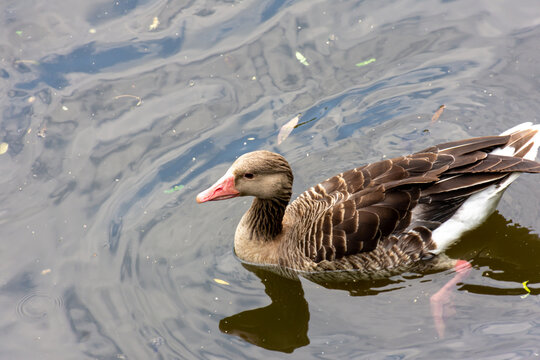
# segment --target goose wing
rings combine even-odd
[[[520,158],[488,154],[494,149],[508,144],[511,136],[492,136],[469,139],[437,145],[407,156],[377,162],[341,173],[321,183],[302,194],[293,204],[298,209],[310,204],[318,210],[311,214],[314,219],[301,240],[304,254],[316,262],[327,260],[331,261],[347,256],[372,251],[385,239],[411,241],[411,236],[402,236],[414,234],[412,240],[416,241],[419,253],[431,240],[431,231],[451,217],[469,196],[503,180],[512,172],[540,172],[540,163]]]

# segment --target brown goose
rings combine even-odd
[[[474,138],[437,145],[409,155],[365,165],[339,174],[309,189],[288,205],[292,191],[293,174],[288,163],[281,155],[267,151],[257,151],[245,154],[237,159],[222,178],[197,196],[197,202],[228,199],[238,196],[255,196],[252,205],[242,218],[236,230],[234,245],[236,254],[244,261],[310,273],[332,270],[356,270],[368,276],[385,276],[412,268],[442,252],[465,232],[481,224],[495,209],[505,189],[523,172],[540,173],[540,163],[534,161],[540,144],[540,126],[525,122],[497,136]]]

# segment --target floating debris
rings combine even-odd
[[[39,65],[39,62],[34,60],[26,59],[19,59],[14,61],[14,64],[19,64],[23,63],[26,64]]]
[[[138,100],[137,104],[134,106],[139,106],[142,102],[142,101],[141,97],[133,95],[127,94],[125,94],[123,95],[114,96],[116,97],[113,99],[117,100],[121,98],[127,97],[134,98]]]
[[[94,28],[90,28],[89,31],[90,34],[94,34],[98,31]]]
[[[371,58],[367,60],[359,63],[355,64],[358,68],[359,67],[365,66],[376,61],[376,59],[375,58]]]
[[[215,282],[222,285],[229,285],[231,284],[226,281],[221,279],[215,278],[213,279],[214,281]]]
[[[443,112],[445,108],[445,105],[441,105],[438,109],[434,114],[431,119],[431,123],[433,123],[437,121]]]
[[[296,51],[296,54],[295,54],[298,61],[302,64],[306,66],[309,66],[309,63],[303,54],[298,51]]]
[[[252,141],[256,139],[254,137],[250,137],[246,139],[249,141]]]
[[[165,342],[164,338],[160,337],[156,337],[152,339],[151,339],[149,343],[151,348],[155,351],[153,352],[157,352],[159,347],[165,344]]]
[[[154,16],[153,21],[151,25],[149,25],[149,31],[152,31],[157,29],[160,23],[158,17],[155,17]]]
[[[47,137],[46,136],[47,129],[46,126],[42,126],[44,127],[42,128],[37,132],[37,136],[43,138]]]
[[[47,269],[45,269],[41,271],[41,275],[45,275],[51,273],[52,270],[49,268]]]
[[[297,128],[301,126],[311,122],[317,119],[317,117],[313,117],[313,118],[297,124],[297,125],[294,126],[294,128]]]
[[[178,185],[174,186],[174,187],[170,189],[164,190],[164,193],[168,194],[172,193],[176,191],[178,191],[184,188],[184,185]]]
[[[301,114],[298,114],[297,116],[292,119],[282,126],[278,134],[277,141],[278,146],[280,144],[287,138],[298,123]]]
[[[522,300],[523,299],[530,295],[531,292],[527,285],[527,283],[530,281],[528,280],[522,283],[522,284],[524,288],[528,293],[524,295],[521,296]]]
[[[9,146],[9,144],[5,142],[1,142],[3,143],[0,143],[0,155],[1,155],[5,154],[8,150]]]
[[[62,110],[67,111],[70,109],[66,106],[64,104],[62,107]]]

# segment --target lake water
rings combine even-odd
[[[452,271],[424,274],[405,274],[386,280],[359,283],[346,289],[329,289],[306,280],[295,282],[243,266],[232,252],[234,229],[250,202],[247,198],[197,205],[194,196],[214,182],[240,154],[259,149],[275,150],[288,158],[295,172],[295,194],[341,171],[370,162],[415,151],[437,143],[473,136],[493,135],[524,121],[540,121],[540,15],[537,2],[449,1],[153,1],[23,1],[6,0],[1,3],[0,34],[0,143],[5,151],[0,158],[0,358],[5,359],[461,359],[528,359],[540,357],[540,189],[538,176],[524,175],[514,183],[488,221],[448,251],[449,256],[470,261],[474,269],[453,291],[454,314],[446,318],[445,337],[439,337],[430,314],[429,297],[454,276]],[[300,113],[300,124],[280,146],[276,141],[280,127]],[[443,104],[447,107],[436,122],[432,115]]]

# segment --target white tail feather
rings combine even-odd
[[[462,234],[479,226],[495,209],[505,189],[515,180],[519,177],[520,173],[514,173],[498,185],[492,185],[481,191],[469,197],[452,217],[432,232],[432,240],[437,244],[437,249],[432,253],[438,253],[443,251],[458,239]],[[496,155],[513,156],[521,149],[527,146],[532,142],[533,144],[530,150],[525,154],[524,158],[530,160],[535,160],[540,144],[540,124],[534,124],[527,122],[516,126],[502,133],[501,135],[509,135],[519,131],[528,130],[537,130],[536,135],[528,142],[518,149],[508,146],[495,149],[491,153]]]
[[[535,136],[528,142],[521,148],[528,146],[532,141],[533,145],[531,148],[526,154],[523,158],[530,160],[535,160],[537,156],[539,145],[540,147],[540,124],[533,124],[530,122],[525,122],[509,129],[500,134],[502,136],[509,135],[519,131],[528,130],[536,130],[537,132]],[[492,154],[497,155],[512,156],[516,153],[521,149],[516,149],[511,146],[506,146],[508,147],[498,148],[493,151],[492,150]]]

